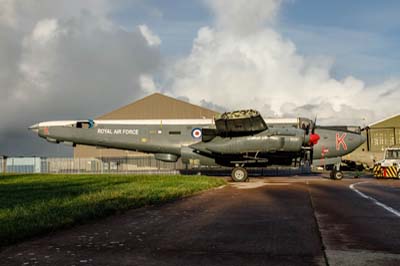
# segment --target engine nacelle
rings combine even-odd
[[[158,160],[166,162],[176,162],[178,160],[178,156],[174,154],[164,153],[157,153],[154,155],[156,160]]]
[[[196,152],[192,149],[187,147],[183,147],[181,150],[181,155],[182,161],[184,164],[197,165],[217,165],[214,158],[210,158],[200,154]]]
[[[48,142],[58,144],[61,142],[56,139],[48,137],[45,138]]]
[[[218,154],[242,154],[248,152],[255,152],[272,153],[280,151],[293,152],[297,152],[301,150],[303,143],[303,136],[281,136],[277,135],[273,136],[263,135],[257,135],[255,136],[249,136],[230,138],[225,138],[217,137],[208,142],[203,142],[197,143],[191,146],[193,149],[198,150],[205,152],[210,152]]]

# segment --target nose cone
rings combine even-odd
[[[31,126],[30,125],[29,130],[30,130],[37,133],[39,132],[39,124],[35,124]]]
[[[348,152],[354,151],[355,150],[359,147],[367,140],[366,136],[360,135],[352,135],[351,138],[348,138],[350,139],[345,141],[345,142],[348,146]]]

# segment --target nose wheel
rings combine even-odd
[[[335,165],[334,166],[330,174],[330,178],[334,180],[339,180],[343,179],[344,175],[340,168],[341,164],[339,163]]]
[[[336,170],[332,170],[330,174],[331,179],[335,180],[339,180],[343,179],[344,175],[342,171],[338,170],[340,171]]]
[[[242,167],[234,167],[231,173],[232,180],[235,182],[244,182],[248,180],[248,173],[246,169]]]

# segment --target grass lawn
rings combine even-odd
[[[192,176],[144,175],[30,175],[0,175],[0,246],[5,246],[36,235],[53,231],[60,228],[87,221],[94,218],[107,216],[121,210],[140,207],[145,205],[156,204],[168,201],[200,191],[225,184],[225,180],[210,177]]]

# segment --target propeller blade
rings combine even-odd
[[[310,137],[310,143],[311,147],[310,154],[310,165],[313,165],[314,145],[316,145],[317,144],[320,138],[320,136],[319,135],[315,133],[317,120],[317,116],[316,114],[314,121],[313,126]]]
[[[317,117],[316,115],[315,117],[312,130],[311,133],[314,134],[315,134],[316,125]]]

